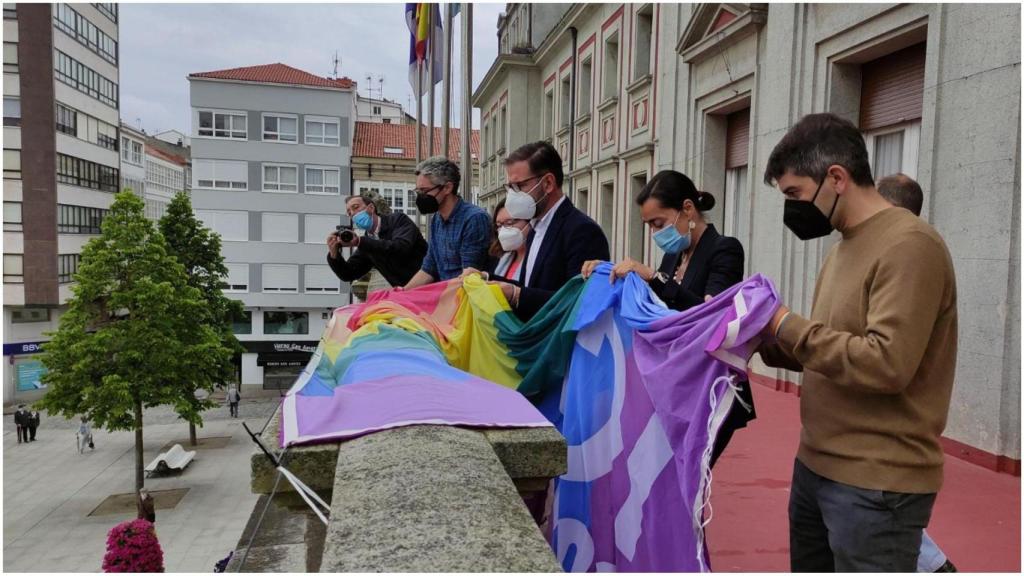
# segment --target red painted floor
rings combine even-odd
[[[758,416],[747,428],[737,432],[715,468],[712,489],[713,518],[707,529],[712,568],[717,572],[789,572],[787,508],[792,465],[799,439],[799,398],[755,384],[754,393]],[[944,486],[939,495],[928,531],[961,572],[1021,572],[1021,486],[1019,477],[994,472],[947,455]]]

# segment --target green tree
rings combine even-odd
[[[207,325],[195,319],[203,317],[205,303],[199,290],[189,286],[183,267],[167,252],[165,239],[143,215],[143,200],[128,191],[118,194],[102,225],[102,234],[85,245],[67,310],[44,350],[41,361],[48,370],[43,379],[49,390],[38,405],[50,413],[70,418],[81,414],[106,431],[131,430],[135,432],[135,489],[144,485],[143,438],[143,408],[170,404],[180,413],[188,411],[192,404],[180,382],[202,381],[211,356],[221,358],[231,353],[221,345],[220,337]]]
[[[201,412],[217,405],[214,401],[197,399],[195,392],[201,389],[211,391],[218,385],[231,380],[235,374],[232,356],[245,352],[232,331],[232,320],[244,314],[241,302],[225,297],[223,293],[224,279],[228,272],[222,257],[220,236],[204,226],[194,215],[189,196],[183,192],[178,192],[170,203],[165,214],[159,221],[159,228],[167,243],[168,251],[184,266],[189,285],[199,290],[204,302],[203,314],[197,320],[208,326],[219,336],[222,346],[231,352],[225,362],[223,356],[212,356],[206,359],[206,369],[201,372],[203,379],[189,382],[181,381],[182,385],[191,390],[192,404],[183,416],[189,423],[190,444],[196,445],[196,425],[201,423]]]

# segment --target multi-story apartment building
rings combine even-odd
[[[4,253],[3,257],[4,291],[4,402],[37,399],[44,391],[37,387],[42,367],[33,355],[45,341],[44,332],[55,330],[63,312],[84,244],[100,233],[100,223],[120,186],[118,5],[113,3],[77,4],[3,4],[4,73]]]
[[[122,190],[129,189],[141,198],[145,199],[146,168],[145,163],[145,143],[147,136],[143,131],[136,129],[121,121],[120,125],[121,185]]]
[[[382,98],[375,98],[357,95],[357,121],[388,124],[405,124],[415,121],[412,117],[406,114],[401,104]]]
[[[145,150],[145,165],[146,181],[144,198],[145,202],[145,212],[148,219],[159,220],[164,215],[170,202],[178,192],[186,190],[185,183],[187,161],[185,157],[167,152],[162,149],[152,145],[148,141]]]
[[[768,156],[789,127],[807,113],[830,111],[850,119],[862,129],[876,178],[900,171],[919,180],[926,194],[923,215],[946,239],[956,268],[961,316],[956,382],[946,433],[947,451],[995,468],[1020,471],[1020,6],[1011,5],[889,4],[703,4],[563,4],[560,18],[545,36],[538,33],[537,5],[509,4],[499,23],[500,53],[473,98],[482,118],[482,194],[488,204],[502,197],[502,160],[509,150],[530,140],[551,139],[566,160],[567,194],[605,228],[615,259],[633,255],[653,264],[661,258],[636,214],[633,198],[652,173],[666,168],[684,172],[719,201],[706,217],[745,245],[747,274],[762,273],[775,280],[783,301],[801,313],[809,312],[818,269],[837,236],[802,243],[782,225],[782,195],[761,181]],[[766,368],[755,357],[754,380],[789,389],[800,375]]]
[[[175,194],[180,191],[190,192],[191,164],[189,147],[159,139],[122,122],[120,126],[121,148],[121,189],[130,189],[144,200],[146,217],[158,221],[166,212],[167,207]],[[176,131],[168,131],[163,134],[173,137]],[[182,142],[183,138],[177,138],[175,142]]]
[[[378,194],[387,201],[392,210],[404,212],[420,225],[425,235],[429,220],[418,212],[415,204],[416,126],[412,124],[387,124],[371,122],[356,122],[352,157],[353,191],[358,194],[372,192]],[[457,164],[460,160],[461,129],[452,128],[449,133],[449,144],[448,157]],[[474,163],[473,183],[477,181],[479,173],[476,162],[479,146],[479,130],[473,130],[471,134],[471,152]],[[434,128],[435,147],[440,152],[442,128]],[[466,194],[460,190],[463,197],[472,200],[476,185]],[[426,130],[423,134],[424,150],[426,146]]]
[[[245,316],[236,322],[236,333],[248,352],[241,357],[241,383],[273,388],[290,386],[308,359],[335,307],[349,302],[348,286],[339,282],[326,263],[325,237],[343,222],[344,196],[350,194],[352,137],[356,106],[355,83],[348,79],[326,79],[279,63],[234,69],[190,74],[192,166],[192,201],[197,217],[222,236],[224,259],[229,269],[228,292],[245,305]]]

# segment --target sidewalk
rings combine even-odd
[[[80,454],[75,450],[74,422],[55,417],[45,419],[34,443],[18,445],[9,416],[3,426],[3,568],[5,572],[93,572],[100,571],[107,531],[117,523],[134,517],[134,512],[89,516],[108,495],[134,492],[134,433],[93,430],[97,449]],[[187,492],[174,509],[157,510],[156,528],[168,572],[211,572],[215,563],[234,549],[258,497],[249,490],[252,444],[240,423],[259,429],[276,406],[276,402],[243,402],[240,419],[228,419],[226,406],[206,413],[206,424],[199,432],[199,438],[224,438],[226,445],[198,450],[195,459],[183,473],[146,479],[145,484],[151,491],[187,488]],[[146,410],[144,462],[149,463],[168,442],[181,442],[187,450],[188,426],[166,407]]]
[[[712,569],[717,572],[789,572],[787,508],[793,461],[799,440],[799,399],[793,395],[753,385],[758,417],[747,428],[737,431],[715,468],[712,489],[713,518],[707,530]],[[947,455],[944,486],[938,497],[928,532],[961,572],[1021,572],[1021,486],[1019,477],[994,472]]]

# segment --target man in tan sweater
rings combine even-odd
[[[810,318],[781,307],[767,328],[770,343],[759,350],[766,364],[804,372],[801,394],[801,440],[796,459],[789,508],[792,571],[881,571],[914,572],[922,536],[943,477],[943,453],[939,440],[946,423],[954,377],[957,348],[957,315],[955,275],[947,248],[935,229],[906,210],[893,207],[876,191],[863,138],[853,124],[831,114],[813,114],[800,120],[771,152],[764,181],[775,185],[786,195],[784,224],[804,241],[839,231],[843,237],[830,251],[819,274]]]

